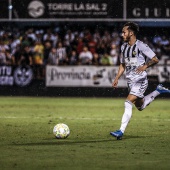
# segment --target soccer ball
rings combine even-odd
[[[69,128],[66,124],[62,123],[58,123],[60,124],[55,125],[53,129],[53,133],[57,139],[64,139],[68,137],[70,133],[70,129]]]

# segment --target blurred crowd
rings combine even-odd
[[[77,29],[76,31],[71,29],[67,29],[63,30],[60,26],[55,28],[51,28],[41,29],[30,28],[22,30],[15,28],[11,30],[0,30],[0,65],[34,65],[38,66],[51,65],[94,65],[98,66],[101,65],[114,66],[119,64],[120,47],[122,43],[121,32],[115,31],[117,30],[105,29],[101,30],[96,28],[92,29]],[[152,49],[157,55],[160,60],[163,55],[170,56],[170,41],[169,37],[165,36],[159,36],[158,34],[150,38],[143,36],[140,40],[149,45]]]

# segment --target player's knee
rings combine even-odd
[[[135,103],[136,108],[140,111],[142,111],[144,109],[143,106],[143,100],[137,100]]]
[[[144,110],[140,107],[135,107],[140,111]]]
[[[133,106],[133,103],[131,101],[127,100],[126,100],[124,104],[126,106],[124,107]]]

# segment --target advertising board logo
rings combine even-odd
[[[45,10],[45,6],[44,5],[41,1],[35,0],[36,1],[31,1],[28,6],[28,12],[31,17],[36,18],[37,18],[43,15]]]
[[[16,68],[14,72],[14,78],[16,85],[21,86],[25,86],[30,84],[33,78],[33,72],[31,67],[29,66],[20,66]]]
[[[95,85],[99,85],[103,79],[104,77],[104,75],[103,75],[106,70],[107,69],[101,69],[97,71],[95,75],[93,75],[93,84]]]

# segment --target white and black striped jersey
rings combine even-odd
[[[150,49],[148,45],[139,40],[136,40],[135,44],[131,46],[127,43],[124,43],[121,47],[121,54],[120,63],[124,63],[126,67],[126,76],[128,79],[132,79],[139,78],[139,76],[143,76],[141,77],[147,76],[146,72],[141,73],[140,75],[135,73],[137,72],[135,71],[137,67],[143,65],[149,60],[153,58],[153,57],[157,55]]]
[[[60,60],[62,60],[66,58],[66,53],[67,55],[66,50],[66,48],[64,47],[60,47],[62,48],[57,48],[56,52],[59,59]]]

